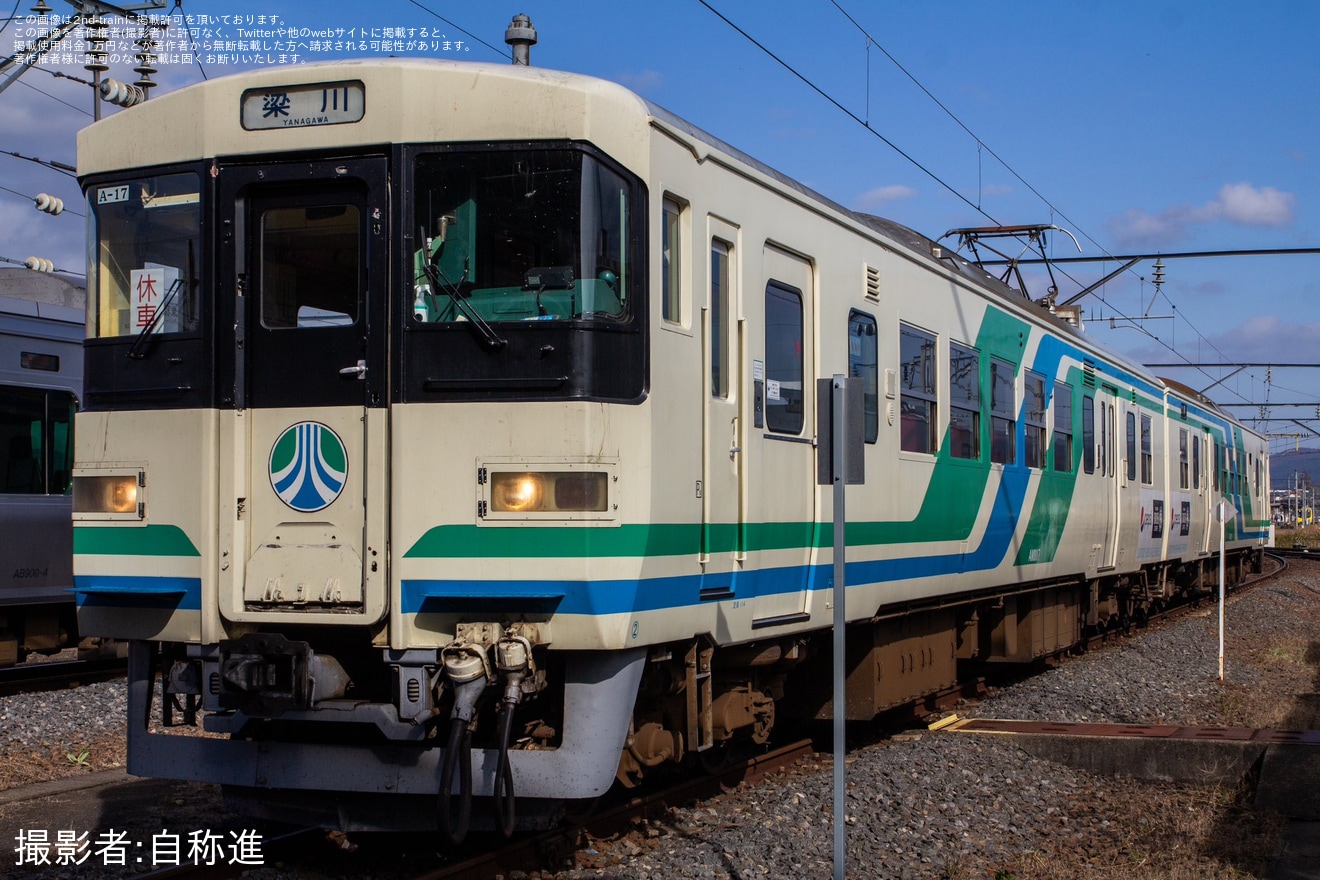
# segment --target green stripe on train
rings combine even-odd
[[[179,527],[171,525],[150,525],[141,527],[89,526],[79,525],[73,528],[73,550],[75,555],[164,556],[199,557],[200,553],[188,537]]]

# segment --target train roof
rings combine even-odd
[[[157,96],[143,104],[116,112],[78,132],[78,171],[80,175],[223,157],[384,146],[393,143],[512,141],[535,139],[587,139],[626,164],[645,154],[649,135],[644,101],[619,83],[543,68],[436,59],[362,59],[266,68],[220,77]],[[365,105],[359,118],[336,124],[296,124],[305,120],[289,118],[281,127],[243,126],[251,121],[241,115],[245,101],[284,89],[342,86],[361,82]],[[445,77],[445,93],[435,92],[438,78]]]
[[[86,293],[82,281],[53,274],[37,272],[21,267],[0,267],[0,314],[32,317],[80,325],[85,323]]]

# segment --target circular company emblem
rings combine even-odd
[[[269,462],[269,474],[272,486],[283,502],[298,512],[315,512],[328,506],[339,496],[345,484],[347,473],[347,454],[344,444],[332,429],[318,422],[301,422],[288,427],[272,445]]]

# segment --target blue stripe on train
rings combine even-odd
[[[401,585],[402,613],[459,611],[468,607],[488,609],[505,604],[522,610],[594,615],[662,610],[701,604],[702,589],[718,589],[720,600],[765,596],[831,588],[833,564],[810,566],[794,566],[710,575],[692,575],[650,579],[529,581],[518,580],[404,580]],[[845,578],[850,586],[994,569],[1005,559],[1022,507],[1031,473],[1025,468],[1006,468],[998,489],[990,519],[979,546],[970,553],[847,563]]]
[[[165,608],[177,610],[201,611],[201,578],[176,577],[89,575],[79,575],[74,578],[76,601],[79,607],[130,608]]]

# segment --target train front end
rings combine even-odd
[[[80,136],[80,171],[90,207],[86,408],[79,415],[74,483],[75,585],[83,631],[130,641],[129,772],[220,783],[247,811],[350,828],[434,828],[461,839],[476,799],[493,798],[496,810],[476,812],[510,830],[518,803],[593,797],[612,783],[646,653],[629,634],[641,556],[619,550],[636,535],[647,493],[626,475],[649,455],[646,419],[645,188],[634,172],[646,114],[620,90],[555,74],[483,65],[381,62],[276,70],[204,83],[108,118]]]

